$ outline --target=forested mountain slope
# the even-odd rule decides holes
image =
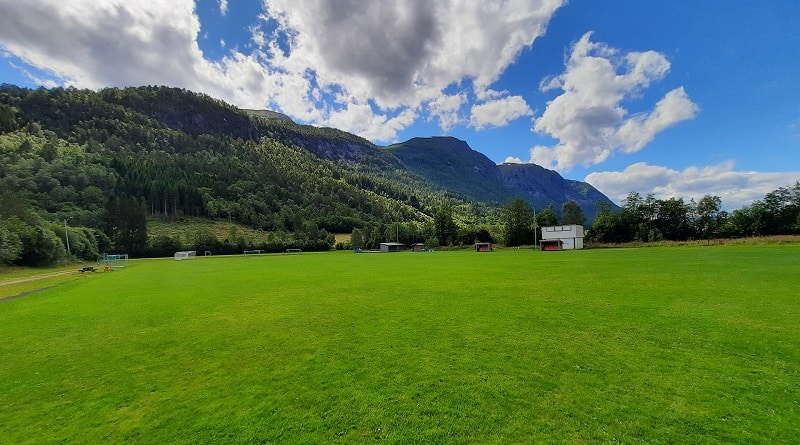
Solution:
[[[399,158],[409,169],[418,173],[430,181],[446,189],[469,197],[474,200],[502,204],[508,201],[510,193],[505,186],[496,165],[484,155],[471,149],[466,142],[450,137],[430,137],[428,138],[414,138],[405,142],[388,146],[387,150]]]
[[[505,164],[497,165],[484,155],[471,149],[466,142],[450,137],[433,137],[429,138],[415,138],[386,148],[395,155],[410,169],[437,185],[475,200],[502,205],[516,197],[521,197],[540,210],[552,205],[555,211],[559,212],[564,202],[573,201],[579,205],[591,223],[596,215],[598,202],[602,203],[612,209],[617,209],[616,205],[600,192],[585,182],[566,180],[556,172],[534,164]]]
[[[594,221],[599,208],[603,206],[616,211],[620,208],[603,194],[586,182],[565,179],[558,173],[535,164],[502,164],[497,166],[502,177],[503,182],[510,190],[512,195],[521,197],[531,203],[537,208],[542,208],[552,205],[557,209],[565,202],[573,201],[583,210],[588,222]]]
[[[97,91],[58,88],[30,90],[4,84],[0,88],[0,241],[5,253],[0,262],[33,264],[52,262],[53,258],[63,257],[69,229],[70,255],[91,259],[104,252],[123,251],[133,255],[164,255],[179,247],[203,249],[202,236],[195,235],[177,239],[154,239],[147,234],[146,220],[179,221],[186,217],[222,219],[271,234],[269,245],[253,246],[274,250],[290,245],[313,249],[330,249],[333,233],[362,232],[367,245],[386,240],[389,232],[406,241],[433,239],[443,243],[471,242],[474,232],[488,228],[499,233],[501,207],[513,194],[525,192],[536,198],[535,190],[508,187],[500,168],[459,140],[438,137],[420,148],[417,138],[405,144],[408,149],[379,147],[362,138],[339,130],[299,125],[276,113],[241,110],[203,94],[167,87],[114,88]],[[214,249],[236,251],[249,241],[232,238]],[[407,155],[416,144],[418,161]],[[453,223],[436,225],[443,217]],[[54,253],[38,261],[45,251]]]

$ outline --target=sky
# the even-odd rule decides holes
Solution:
[[[740,209],[773,190],[800,181],[800,2],[793,0],[685,0],[653,1],[629,0],[405,0],[399,1],[325,0],[0,0],[0,82],[33,88],[62,86],[93,89],[162,84],[202,92],[242,108],[282,111],[299,123],[340,128],[383,146],[415,137],[453,135],[496,162],[534,163],[558,171],[565,178],[588,182],[619,204],[631,191],[664,199],[698,200],[707,194],[721,197],[724,209]]]

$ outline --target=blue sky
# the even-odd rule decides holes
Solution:
[[[299,122],[340,128],[384,145],[418,136],[450,135],[464,140],[495,162],[533,162],[559,171],[566,178],[587,181],[618,203],[630,192],[696,200],[707,194],[721,196],[725,209],[739,208],[777,188],[800,181],[800,2],[786,0],[758,1],[638,1],[550,0],[459,2],[448,0],[416,0],[371,2],[315,0],[175,0],[171,1],[33,0],[0,0],[0,82],[29,87],[71,86],[94,89],[110,86],[165,85],[200,91],[243,108],[265,108],[283,112]]]

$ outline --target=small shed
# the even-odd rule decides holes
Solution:
[[[411,245],[411,250],[414,252],[423,252],[427,250],[426,245],[427,244],[421,243],[415,243]]]
[[[380,252],[398,252],[402,250],[405,250],[406,246],[405,244],[397,242],[387,242],[385,243],[380,243]]]
[[[563,250],[563,242],[558,239],[553,239],[551,240],[543,240],[540,242],[541,250],[544,251],[558,251]]]
[[[492,243],[488,242],[480,242],[475,244],[476,251],[479,252],[489,252],[493,251],[493,248]]]
[[[584,249],[584,229],[582,225],[574,225],[548,226],[542,227],[541,231],[542,235],[542,245],[547,241],[557,240],[561,240],[561,249],[556,250],[561,250]],[[542,250],[547,250],[543,248]]]

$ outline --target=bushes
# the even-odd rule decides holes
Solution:
[[[62,238],[55,233],[52,225],[37,220],[34,224],[24,222],[16,217],[5,219],[0,219],[0,264],[29,266],[36,267],[50,266],[67,259],[67,252]]]
[[[62,241],[49,227],[42,225],[36,226],[24,226],[18,234],[23,246],[22,251],[17,264],[36,267],[48,266],[53,265],[66,258],[66,249]]]
[[[149,257],[165,257],[172,256],[175,252],[183,250],[180,240],[171,237],[167,235],[159,235],[149,241],[146,251],[146,255]]]
[[[71,256],[81,260],[94,261],[100,257],[101,253],[105,253],[111,249],[111,240],[100,230],[87,227],[68,227],[69,253]],[[56,235],[66,243],[65,230],[64,226],[55,223],[50,226]]]
[[[22,249],[22,245],[18,235],[7,227],[4,221],[0,220],[0,265],[4,264],[9,265],[14,263],[20,256]]]

